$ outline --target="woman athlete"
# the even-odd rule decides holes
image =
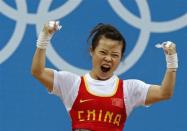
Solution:
[[[68,112],[71,118],[72,126],[72,131],[122,131],[124,127],[127,118],[135,107],[142,105],[148,105],[171,98],[173,94],[176,77],[176,72],[178,67],[178,63],[176,49],[176,45],[172,42],[168,41],[156,46],[163,48],[166,58],[167,68],[163,79],[161,85],[149,84],[142,81],[135,79],[122,80],[117,76],[114,73],[120,62],[125,51],[126,45],[125,39],[121,34],[114,26],[107,24],[99,24],[92,30],[88,39],[91,43],[90,49],[90,53],[92,60],[92,68],[89,72],[82,76],[66,71],[58,71],[45,67],[46,52],[47,46],[54,33],[61,28],[59,22],[51,21],[45,25],[38,38],[36,46],[37,46],[33,59],[32,66],[32,75],[42,83],[48,90],[50,92],[60,97]]]

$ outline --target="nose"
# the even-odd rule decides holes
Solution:
[[[108,55],[107,54],[104,58],[105,61],[110,62],[112,61],[112,57]]]

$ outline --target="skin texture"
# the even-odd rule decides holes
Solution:
[[[176,69],[172,68],[168,69],[166,69],[165,75],[162,81],[161,85],[155,85],[151,86],[151,87],[148,92],[145,103],[147,105],[164,100],[170,99],[173,95],[176,79]],[[176,53],[176,45],[174,44],[172,44],[168,46],[164,46],[163,50],[166,55],[172,55]]]
[[[108,39],[104,37],[103,37],[99,40],[98,44],[99,43],[95,50],[94,51],[91,47],[90,52],[90,53],[92,57],[92,69],[90,73],[93,78],[96,79],[105,80],[111,77],[118,66],[120,62],[121,58],[122,43],[119,41]],[[110,68],[110,70],[106,72],[104,72],[101,70],[101,66],[108,68]]]
[[[99,42],[97,46],[94,50],[90,47],[90,54],[92,57],[92,64],[93,66],[91,71],[90,72],[91,75],[94,79],[103,80],[109,79],[111,77],[118,66],[120,62],[122,54],[121,52],[122,50],[122,43],[119,41],[108,39],[103,36],[99,41]],[[145,105],[153,104],[153,103],[168,99],[172,97],[174,89],[176,77],[176,69],[166,69],[165,75],[160,85],[154,85],[153,83],[151,87],[150,87],[146,98]],[[46,49],[41,49],[37,48],[33,57],[32,65],[31,70],[32,75],[44,85],[49,91],[53,91],[53,82],[54,78],[53,69],[47,68],[45,66],[46,53]],[[176,48],[175,44],[170,44],[172,45],[163,48],[165,54],[171,55],[176,53]],[[42,31],[48,35],[49,35],[53,34],[56,30],[56,26],[55,24],[53,29],[46,24],[43,29]],[[106,68],[110,68],[110,70],[106,72],[101,71],[101,66],[105,67]]]

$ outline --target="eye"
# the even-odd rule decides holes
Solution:
[[[106,55],[107,53],[104,51],[100,51],[98,52],[102,55]]]
[[[121,57],[117,54],[112,54],[110,55],[114,58],[118,58]]]

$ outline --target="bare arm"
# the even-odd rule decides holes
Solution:
[[[175,83],[176,79],[176,71],[175,71],[171,69],[167,69],[162,83],[161,86],[157,85],[155,85],[151,86],[149,90],[147,95],[145,104],[147,105],[152,104],[156,102],[160,102],[159,101],[168,99],[172,97],[174,90]]]
[[[157,85],[152,85],[149,90],[146,98],[145,104],[147,105],[152,104],[156,102],[160,102],[159,101],[168,99],[172,97],[174,90],[176,79],[176,70],[178,69],[174,68],[168,68],[166,71],[165,75],[162,82],[161,86]],[[175,45],[172,44],[170,47],[164,47],[164,50],[167,55],[171,55],[176,54],[176,49]]]
[[[32,75],[37,79],[43,84],[44,84],[46,88],[50,91],[54,90],[53,89],[53,83],[54,77],[53,70],[45,67],[46,51],[47,44],[48,44],[51,38],[53,33],[57,30],[58,26],[59,26],[58,23],[52,23],[52,26],[48,25],[50,24],[49,23],[45,24],[43,29],[39,36],[37,43],[37,48],[33,57],[32,65],[31,70]]]
[[[45,68],[45,61],[46,51],[45,49],[41,49],[37,48],[34,55],[32,63],[31,72],[33,76],[37,79],[50,91],[52,91],[53,87],[53,81],[54,77],[53,70],[48,68]]]

